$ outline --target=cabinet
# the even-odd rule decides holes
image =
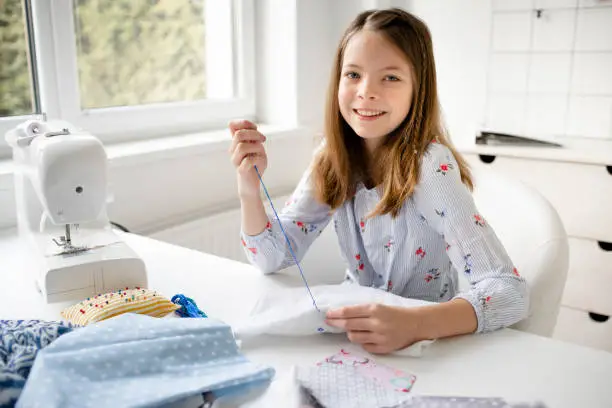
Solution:
[[[483,168],[516,178],[536,189],[546,197],[559,213],[569,237],[570,265],[554,337],[584,345],[612,351],[612,261],[612,141],[569,141],[562,148],[544,147],[476,146],[459,149],[472,168]]]

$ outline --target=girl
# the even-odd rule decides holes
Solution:
[[[366,11],[357,16],[345,33],[338,48],[328,94],[325,121],[325,140],[280,217],[297,257],[301,259],[312,242],[332,219],[347,268],[346,281],[379,288],[401,296],[437,302],[431,305],[409,309],[372,304],[341,308],[327,312],[327,323],[346,330],[351,341],[374,353],[388,353],[405,347],[417,341],[492,330],[511,325],[526,317],[528,309],[527,283],[519,275],[494,232],[477,210],[471,195],[472,181],[467,165],[445,136],[438,106],[435,66],[430,32],[422,21],[400,8],[378,11]],[[242,216],[242,242],[250,262],[267,274],[285,268],[294,262],[274,217],[268,217],[261,200],[259,182],[254,165],[263,173],[268,161],[263,146],[265,138],[250,121],[236,121],[229,124],[233,139],[230,153],[237,170]],[[468,292],[458,293],[458,273],[464,274],[472,284]]]

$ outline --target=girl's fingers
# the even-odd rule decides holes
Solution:
[[[261,174],[264,171],[266,166],[265,157],[257,154],[253,154],[245,157],[242,161],[238,167],[238,172],[241,174],[246,174],[251,171],[256,164]]]
[[[256,154],[259,155],[265,155],[265,150],[261,143],[240,143],[236,148],[232,156],[232,162],[235,167],[239,167],[244,158],[248,155]]]
[[[387,345],[385,345],[377,343],[362,343],[362,346],[364,350],[372,354],[387,354],[391,352],[391,351]]]
[[[327,319],[325,322],[331,326],[336,327],[350,331],[376,331],[377,325],[374,319],[370,318],[356,317],[358,318],[340,319]]]
[[[375,314],[379,305],[375,304],[360,304],[362,305],[347,306],[335,309],[329,310],[327,313],[326,317],[330,319],[347,319],[363,317],[364,318],[370,317]]]
[[[376,333],[367,331],[348,331],[347,334],[348,338],[352,343],[359,344],[369,344],[367,343],[377,344],[381,342],[382,340],[381,336]]]
[[[257,130],[257,125],[247,120],[234,120],[230,122],[228,126],[232,135],[233,137],[235,133],[235,132],[241,129],[248,129]]]
[[[266,137],[260,133],[254,130],[246,130],[242,129],[237,131],[232,139],[232,142],[230,146],[229,152],[233,153],[238,145],[241,143],[260,143],[266,141]]]

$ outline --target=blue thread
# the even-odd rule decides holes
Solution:
[[[320,312],[313,295],[306,280],[305,276],[294,252],[289,239],[286,233],[275,208],[265,185],[262,178],[256,165],[254,165],[255,170],[258,176],[265,193],[278,222],[282,232],[287,242],[288,247],[293,258],[298,268],[305,285],[312,300],[314,306],[316,310]]]
[[[183,317],[207,318],[207,315],[198,308],[196,303],[191,299],[181,294],[176,294],[178,295],[173,296],[171,300],[174,303],[182,307],[175,312]]]

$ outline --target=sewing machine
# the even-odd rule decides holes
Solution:
[[[15,167],[15,189],[18,230],[21,242],[28,247],[27,269],[34,271],[34,279],[46,303],[81,300],[90,296],[127,287],[147,287],[147,275],[144,263],[112,228],[106,212],[107,194],[107,157],[102,143],[91,134],[75,129],[65,122],[40,120],[30,120],[7,132],[5,138],[12,148]]]

